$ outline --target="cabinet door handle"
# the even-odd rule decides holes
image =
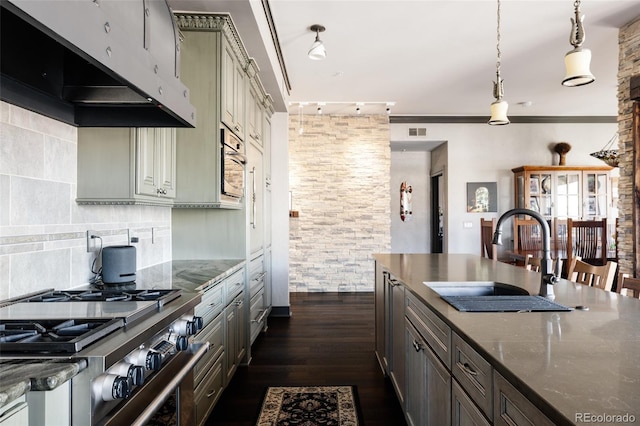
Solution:
[[[235,306],[239,307],[243,305],[244,302],[241,300],[237,300],[239,301],[235,301]]]
[[[205,396],[208,398],[209,398],[215,395],[218,392],[215,390],[213,390]]]
[[[473,376],[477,376],[479,374],[474,370],[473,370],[471,366],[467,363],[461,364],[461,365],[464,371],[468,374]]]
[[[416,340],[413,341],[413,346],[416,351],[417,352],[421,352],[419,351],[423,350],[423,345],[419,342]]]

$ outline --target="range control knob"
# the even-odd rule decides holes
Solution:
[[[97,377],[92,384],[95,395],[102,401],[112,401],[118,399],[125,399],[130,396],[131,388],[129,378],[114,374],[105,373]]]
[[[161,366],[162,362],[162,355],[158,352],[154,351],[150,349],[142,348],[143,349],[138,349],[132,352],[127,358],[128,361],[136,366],[139,366],[146,370],[159,370]]]
[[[193,335],[197,333],[197,329],[196,324],[194,321],[182,318],[172,323],[171,327],[171,331],[177,335],[182,336]]]
[[[183,351],[188,349],[189,345],[188,337],[186,336],[177,336],[176,341],[176,347],[178,351]]]
[[[191,322],[195,325],[196,332],[202,329],[204,325],[203,318],[199,316],[186,315],[181,318],[181,319],[186,321]]]
[[[109,373],[118,375],[129,378],[132,384],[138,386],[142,385],[144,381],[145,375],[145,370],[143,366],[139,366],[125,361],[122,361],[117,363],[109,369]]]

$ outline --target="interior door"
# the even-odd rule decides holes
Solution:
[[[431,242],[431,253],[443,253],[444,221],[444,202],[443,179],[443,175],[439,174],[431,177],[431,206],[432,210],[431,219],[431,233],[432,237]]]

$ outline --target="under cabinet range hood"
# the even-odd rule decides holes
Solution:
[[[0,0],[1,56],[0,98],[5,101],[78,127],[195,127],[195,109],[189,102],[189,89],[179,80],[180,60],[180,42],[172,11],[165,0]]]

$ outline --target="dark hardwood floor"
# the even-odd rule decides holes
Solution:
[[[290,293],[290,300],[292,316],[288,318],[269,318],[267,331],[258,337],[252,348],[252,359],[249,366],[239,368],[208,420],[207,425],[255,425],[266,386],[343,385],[356,385],[364,424],[368,426],[397,426],[406,425],[402,411],[389,379],[384,377],[374,354],[375,337],[374,332],[374,293]]]

